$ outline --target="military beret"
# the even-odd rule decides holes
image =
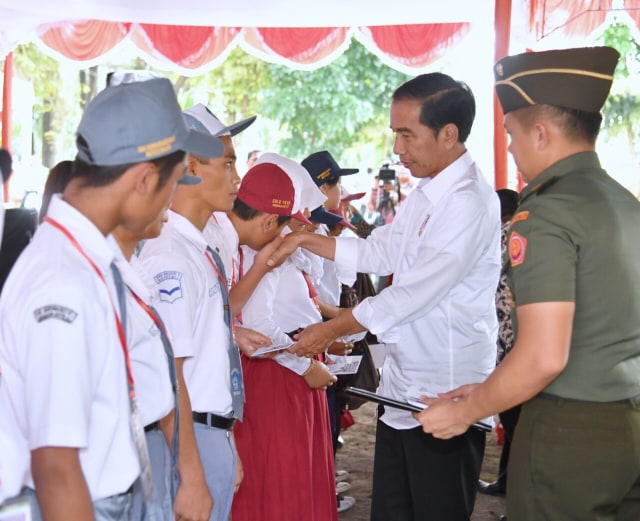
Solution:
[[[591,112],[599,112],[609,93],[613,79],[613,74],[619,58],[619,52],[610,47],[589,47],[539,52],[529,52],[503,58],[494,65],[496,92],[505,114],[514,110],[538,104],[543,104]]]

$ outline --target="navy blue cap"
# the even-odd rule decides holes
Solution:
[[[341,168],[328,151],[320,151],[310,155],[301,162],[302,166],[308,171],[317,186],[320,186],[329,182],[336,180],[341,176],[346,175],[351,175],[359,172],[359,169],[347,169]]]
[[[342,217],[333,213],[328,212],[322,205],[311,212],[309,218],[313,222],[323,224],[331,226],[341,223],[344,219]]]

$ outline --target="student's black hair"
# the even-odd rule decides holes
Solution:
[[[503,217],[514,214],[518,206],[519,202],[519,197],[518,193],[514,190],[505,188],[496,190],[498,196],[500,201],[501,213],[501,217]]]
[[[393,94],[393,100],[397,101],[413,99],[420,101],[422,105],[420,117],[420,122],[433,130],[435,137],[446,124],[453,123],[458,129],[458,140],[463,144],[469,136],[475,116],[475,100],[472,92],[464,82],[457,81],[447,75],[440,73],[430,73],[417,76],[400,86]]]
[[[2,177],[2,183],[6,182],[9,178],[12,172],[12,157],[9,151],[5,148],[0,148],[0,170]]]
[[[51,199],[54,194],[63,192],[72,176],[73,161],[69,160],[63,160],[58,163],[52,168],[50,170],[46,180],[42,194],[42,202],[39,213],[39,221],[41,222],[47,214]]]

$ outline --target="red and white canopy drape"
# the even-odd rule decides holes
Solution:
[[[417,2],[409,9],[399,9],[387,0],[325,0],[321,3],[309,0],[235,0],[221,5],[217,0],[184,0],[179,6],[172,0],[89,0],[77,1],[25,0],[0,0],[0,55],[9,52],[20,41],[36,36],[54,52],[71,60],[86,62],[96,61],[121,45],[132,44],[139,52],[158,64],[189,74],[196,74],[220,64],[236,44],[262,59],[300,69],[317,68],[340,56],[354,36],[387,64],[409,73],[419,71],[435,61],[465,37],[473,23],[491,13],[495,21],[495,60],[505,55],[510,51],[512,0],[453,0],[449,2]],[[620,12],[630,17],[636,28],[640,29],[640,0],[516,0],[513,5],[524,6],[529,18],[522,32],[529,33],[531,46],[553,34],[561,33],[569,37],[588,35],[604,24],[610,12]],[[506,141],[499,104],[495,103],[494,118],[494,139],[496,188],[507,186]],[[12,59],[5,61],[2,121],[2,144],[10,147],[10,83]]]
[[[316,68],[338,57],[348,45],[352,34],[371,50],[402,69],[420,69],[441,57],[447,49],[462,39],[470,29],[470,23],[448,23],[361,27],[266,28],[211,27],[160,25],[89,20],[62,23],[43,32],[40,36],[41,41],[58,54],[75,61],[92,61],[104,55],[126,40],[134,44],[142,54],[188,73],[211,68],[224,59],[228,51],[239,44],[249,52],[263,59],[296,68]]]
[[[605,23],[609,14],[618,12],[629,16],[640,30],[640,0],[529,0],[530,14],[529,25],[537,40],[541,40],[559,31],[568,38],[590,35]]]
[[[170,25],[92,20],[56,22],[41,26],[38,32],[42,42],[59,55],[71,60],[91,62],[96,60],[126,41],[134,45],[140,53],[156,62],[189,74],[194,74],[214,67],[224,60],[234,46],[240,45],[248,52],[269,61],[300,69],[311,69],[319,67],[340,56],[354,36],[370,50],[392,66],[409,72],[423,69],[436,60],[465,37],[470,28],[470,22],[391,25],[324,27],[250,27]],[[528,0],[529,14],[529,28],[536,41],[558,32],[570,38],[590,34],[605,23],[607,14],[618,9],[628,14],[640,29],[640,0]]]

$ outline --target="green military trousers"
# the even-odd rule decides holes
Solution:
[[[542,394],[523,405],[510,453],[507,489],[507,518],[512,521],[640,521],[640,398],[611,403],[601,403],[570,400]]]

